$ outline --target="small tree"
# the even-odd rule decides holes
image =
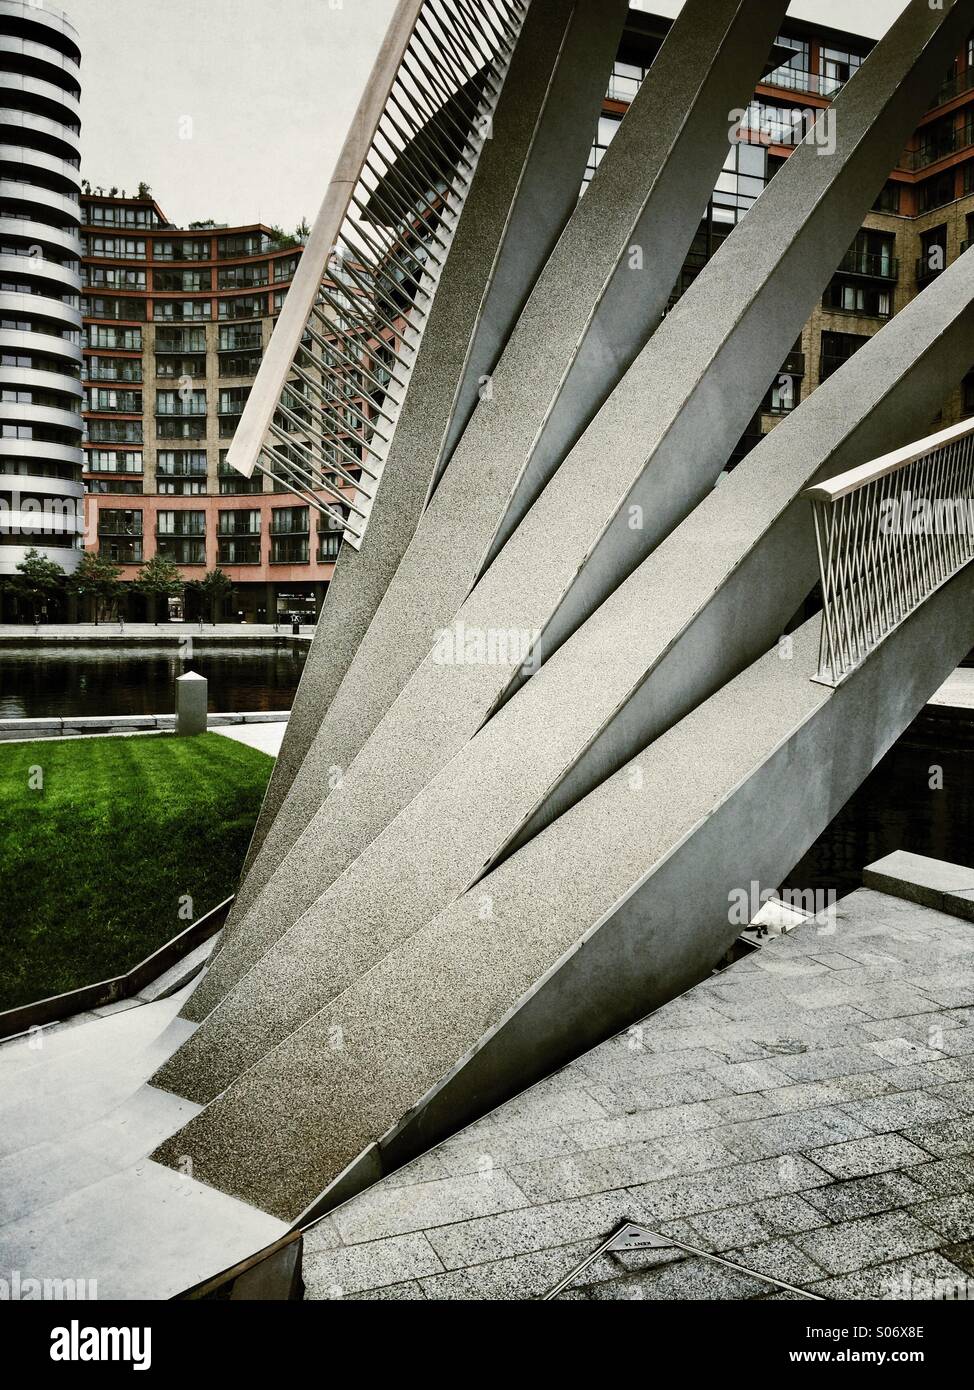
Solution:
[[[141,181],[138,186],[138,191],[137,195],[140,200],[149,200],[152,196],[152,189],[145,181]]]
[[[175,564],[167,557],[157,554],[143,565],[134,583],[150,601],[153,613],[153,621],[157,626],[159,621],[159,608],[162,601],[179,594],[183,587],[183,581]]]
[[[120,568],[109,560],[87,550],[76,572],[68,577],[67,588],[80,599],[92,598],[94,602],[95,623],[98,624],[103,613],[111,618],[123,591]]]
[[[216,624],[217,614],[232,586],[232,582],[220,567],[216,567],[201,578],[190,582],[190,587],[200,594],[202,602],[209,607],[211,623]]]
[[[55,562],[40,554],[35,548],[31,548],[23,559],[16,567],[19,577],[12,581],[13,590],[31,605],[35,625],[39,622],[42,603],[62,586],[65,576],[63,569]]]

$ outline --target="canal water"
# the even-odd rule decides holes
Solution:
[[[173,713],[174,707],[174,680],[190,669],[207,678],[210,711],[257,711],[290,709],[310,644],[305,641],[274,645],[252,642],[236,646],[210,645],[194,637],[191,646],[107,643],[102,646],[0,647],[0,718],[26,718]]]
[[[0,647],[0,718],[161,713],[173,711],[173,681],[190,668],[208,678],[210,711],[289,710],[307,654],[308,644],[213,646],[194,639],[191,654],[172,646]],[[899,848],[974,867],[974,713],[927,710],[903,736],[788,877],[783,887],[848,893],[861,885],[861,867]]]
[[[787,879],[785,886],[795,889],[834,890],[839,897],[862,886],[861,868],[898,849],[971,867],[974,887],[974,712],[927,708],[882,760]]]

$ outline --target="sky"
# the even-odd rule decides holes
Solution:
[[[168,218],[179,225],[208,218],[231,225],[259,221],[292,229],[305,217],[313,220],[395,0],[58,0],[79,31],[83,57],[83,174],[93,184],[133,191],[146,181]],[[880,37],[907,0],[793,0],[788,13]],[[636,7],[674,16],[682,0],[636,0]]]

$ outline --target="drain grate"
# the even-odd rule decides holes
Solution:
[[[567,1275],[540,1301],[550,1301],[563,1292],[604,1254],[645,1249],[676,1249],[710,1261],[757,1279],[786,1291],[796,1293],[809,1300],[826,1301],[822,1296],[749,1268],[740,1264],[650,1230],[628,1220],[598,1246],[595,1251],[571,1269]]]

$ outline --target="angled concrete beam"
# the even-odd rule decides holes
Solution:
[[[928,599],[837,689],[815,684],[819,619],[795,633],[792,661],[770,652],[372,969],[314,1019],[260,1061],[153,1155],[174,1167],[191,1155],[195,1177],[289,1221],[325,1208],[410,1158],[705,976],[740,931],[733,892],[778,885],[974,641],[974,566],[968,566]]]
[[[342,547],[292,708],[286,735],[269,784],[244,870],[245,876],[397,567],[431,491],[473,406],[481,379],[489,374],[536,278],[574,208],[628,6],[625,0],[533,0],[513,57],[494,119],[457,227],[403,405],[361,550]]]
[[[459,626],[472,634],[543,632],[535,649],[556,646],[707,492],[829,277],[927,102],[942,61],[953,49],[962,15],[909,8],[835,103],[835,153],[825,155],[811,137],[798,150],[661,326],[456,616]],[[201,1019],[281,935],[463,747],[513,687],[510,663],[444,665],[435,647],[344,776],[340,797],[327,799],[282,863],[189,1002],[186,1016]],[[329,774],[321,762],[334,748],[328,732],[344,702],[343,687],[293,789],[291,812],[313,804]],[[519,815],[511,821],[498,820],[492,833],[515,836],[524,826]],[[434,587],[428,582],[424,611],[430,612]]]
[[[761,444],[615,592],[551,659],[417,795],[317,902],[252,967],[162,1071],[157,1082],[204,1103],[339,992],[499,861],[591,790],[771,646],[818,577],[809,505],[798,496],[813,481],[873,457],[909,436],[942,404],[944,391],[974,356],[974,258],[961,258]],[[444,667],[423,714],[435,730],[448,720],[455,703],[498,673],[493,667]],[[361,814],[357,795],[343,792],[330,803],[343,809],[345,830]]]
[[[730,111],[748,101],[786,7],[780,0],[689,0],[666,40],[588,189],[537,282],[473,416],[350,665],[343,654],[338,664],[343,677],[298,776],[290,752],[270,804],[280,804],[279,788],[294,780],[271,830],[264,819],[261,852],[252,858],[238,897],[237,918],[252,901],[335,782],[336,770],[345,769],[429,649],[434,629],[448,623],[491,555],[512,505],[521,513],[616,384],[660,319],[727,152]],[[306,747],[308,723],[302,714],[296,751]],[[329,700],[334,684],[328,676],[318,710]],[[302,704],[315,702],[313,676]],[[202,999],[189,1006],[197,1017]]]

